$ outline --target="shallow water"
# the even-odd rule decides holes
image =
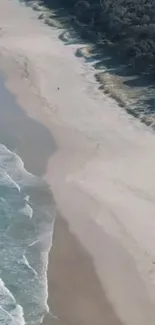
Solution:
[[[2,244],[4,241],[4,249],[2,246],[2,260],[2,265],[0,265],[3,291],[4,299],[3,298],[1,312],[4,319],[4,324],[13,324],[26,322],[26,324],[39,324],[44,314],[48,309],[47,304],[47,287],[46,276],[48,253],[51,244],[53,224],[53,215],[48,215],[48,209],[41,208],[39,202],[38,197],[45,196],[38,192],[38,181],[39,183],[39,188],[49,192],[45,185],[41,183],[39,179],[28,173],[21,167],[22,163],[18,164],[19,157],[15,155],[5,160],[2,165],[2,175],[0,179],[2,182],[2,186],[0,186],[0,192],[4,198],[3,205],[6,206],[3,210],[8,217],[3,218],[4,227],[2,227]],[[19,142],[20,147],[20,138],[23,133],[23,129],[25,125],[25,120],[22,120],[23,123],[19,123],[17,136],[14,142],[14,148]],[[107,80],[104,85],[110,85],[112,93],[114,83],[109,78],[107,74]],[[69,34],[64,34],[64,41],[68,39],[70,44],[74,41],[74,36],[72,39]],[[10,110],[11,122],[8,123],[8,127],[12,126],[12,120],[15,128],[16,122],[13,117]],[[12,158],[16,160],[13,165],[17,163],[18,168],[12,167]],[[81,49],[81,56],[85,56],[87,65],[87,56]],[[3,153],[4,148],[2,146],[1,155],[5,157],[6,153]],[[8,129],[6,132],[6,138],[8,141]],[[51,147],[43,145],[43,148]],[[88,64],[91,64],[91,57]],[[4,135],[5,131],[0,131]],[[3,301],[7,301],[4,306]],[[1,142],[7,144],[4,140]],[[40,162],[38,158],[37,164]],[[31,137],[31,142],[34,140]],[[39,139],[37,139],[39,144],[40,147]],[[36,137],[35,142],[37,145]],[[24,156],[24,162],[26,161]],[[9,298],[6,298],[8,294]]]
[[[46,195],[47,189],[45,185],[36,177],[26,171],[22,161],[19,156],[9,150],[2,144],[0,146],[0,247],[1,245],[0,254],[0,323],[5,325],[24,324],[39,324],[47,311],[48,313],[47,298],[47,273],[48,255],[52,242],[54,215],[54,210],[49,212],[48,207],[39,205],[39,201],[32,199],[34,193],[39,189],[41,197]]]
[[[22,324],[33,325],[41,323],[44,315],[48,312],[47,300],[48,296],[47,283],[47,276],[48,254],[52,244],[53,228],[55,216],[55,204],[48,186],[41,179],[33,174],[33,172],[41,176],[44,172],[48,158],[55,147],[52,137],[44,127],[38,123],[28,118],[25,114],[18,106],[13,96],[7,90],[4,85],[4,80],[2,75],[0,75],[0,181],[0,325],[13,325]],[[24,161],[30,172],[28,172],[24,166]],[[22,160],[18,154],[22,155]]]

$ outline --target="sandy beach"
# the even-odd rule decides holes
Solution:
[[[49,258],[48,278],[49,290],[48,304],[56,318],[47,316],[44,321],[44,325],[92,325],[153,325],[155,321],[155,232],[155,174],[154,170],[155,160],[155,135],[151,130],[130,116],[111,99],[98,90],[98,85],[94,77],[94,70],[74,55],[78,45],[65,46],[58,38],[60,31],[45,25],[37,19],[38,13],[14,0],[0,0],[0,68],[5,80],[5,84],[11,95],[7,106],[7,93],[4,99],[3,80],[1,81],[1,117],[0,121],[1,143],[5,142],[21,156],[28,171],[44,178],[49,185],[57,206],[58,214],[55,224],[53,244]],[[3,109],[3,99],[5,104]]]

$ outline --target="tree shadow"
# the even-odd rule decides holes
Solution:
[[[152,98],[147,99],[143,101],[143,104],[145,108],[144,113],[145,115],[149,115],[150,113],[153,114],[155,113],[155,98],[152,97]]]
[[[132,79],[124,81],[124,85],[130,87],[144,87],[151,86],[152,83],[151,72],[144,76],[143,75],[139,76],[133,69],[130,63],[125,63],[125,61],[117,52],[116,47],[107,41],[107,39],[102,36],[102,40],[93,30],[83,23],[79,22],[76,18],[69,4],[65,3],[61,0],[42,0],[37,2],[37,3],[52,11],[52,14],[47,16],[52,19],[57,19],[63,26],[64,31],[59,35],[59,39],[63,41],[66,46],[71,45],[80,44],[85,46],[90,45],[93,49],[89,57],[80,54],[79,49],[76,51],[75,55],[78,57],[83,56],[87,63],[91,63],[96,70],[101,70],[106,68],[108,72],[119,77],[133,77]],[[24,0],[28,5],[33,3],[36,4],[36,2],[32,0]],[[34,9],[37,10],[37,6],[34,7]],[[52,24],[49,20],[49,25]],[[46,22],[48,25],[48,20]]]
[[[59,39],[65,43],[65,45],[74,45],[78,44],[85,45],[84,39],[83,41],[78,34],[74,30],[70,28],[71,29],[66,30],[61,33],[60,32]]]
[[[139,73],[135,71],[130,63],[126,63],[125,59],[121,57],[116,48],[113,44],[109,43],[107,39],[102,35],[102,39],[90,28],[77,20],[68,3],[68,8],[66,2],[64,7],[64,2],[60,0],[43,0],[39,3],[46,8],[50,9],[52,13],[51,18],[54,13],[55,20],[56,19],[63,24],[63,32],[60,33],[59,38],[67,46],[77,45],[81,45],[81,47],[78,47],[75,52],[75,56],[84,58],[85,62],[92,65],[96,71],[96,78],[99,73],[106,72],[111,76],[120,78],[121,83],[127,88],[131,90],[133,88],[141,89],[141,95],[145,92],[148,97],[146,101],[141,98],[144,97],[140,95],[140,90],[138,97],[136,101],[137,108],[135,109],[125,108],[129,113],[136,117],[140,116],[141,113],[146,114],[151,114],[153,110],[154,112],[153,103],[154,102],[153,95],[148,92],[152,89],[154,91],[153,81],[152,79],[151,72],[139,75]],[[99,84],[99,88],[104,89],[104,85]],[[27,2],[33,2],[30,0],[24,0]],[[96,79],[100,82],[99,78]],[[117,103],[121,106],[119,102]]]
[[[124,84],[129,87],[147,87],[152,86],[152,82],[151,78],[145,78],[142,76],[136,76],[138,77],[128,80],[124,81]]]

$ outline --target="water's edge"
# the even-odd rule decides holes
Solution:
[[[32,174],[25,169],[23,160],[19,156],[27,156],[27,164],[29,170],[33,169],[32,159],[34,161],[36,174],[37,176],[37,168],[35,160],[35,155],[42,149],[37,148],[37,142],[35,147],[35,143],[30,145],[26,140],[28,134],[36,134],[41,132],[40,137],[43,133],[40,129],[39,124],[27,118],[23,112],[16,103],[13,96],[4,86],[4,79],[0,75],[0,112],[1,116],[0,129],[0,229],[0,242],[1,246],[0,255],[0,322],[2,325],[27,324],[36,324],[41,323],[45,314],[49,312],[47,301],[48,296],[47,279],[48,255],[52,245],[53,231],[55,216],[55,203],[48,185],[39,177]],[[47,145],[47,136],[43,136],[43,140]],[[51,142],[51,135],[48,135]],[[41,177],[39,169],[38,173]],[[24,148],[21,151],[20,147]]]

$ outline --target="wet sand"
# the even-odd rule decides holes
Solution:
[[[49,290],[49,298],[48,303],[55,316],[58,315],[58,320],[50,319],[50,316],[45,318],[44,325],[52,324],[53,325],[74,325],[78,324],[83,325],[90,324],[103,325],[101,324],[110,325],[121,325],[122,323],[119,319],[101,286],[100,282],[95,271],[92,259],[75,237],[69,230],[68,226],[64,219],[58,216],[55,223],[53,247],[50,253],[49,260],[48,278]]]
[[[52,248],[49,255],[48,280],[48,285],[49,293],[48,304],[52,313],[56,318],[49,315],[45,317],[43,325],[72,325],[76,324],[83,325],[90,324],[102,325],[103,323],[107,325],[120,325],[122,324],[103,290],[98,277],[96,273],[92,258],[86,251],[74,235],[69,231],[69,227],[66,221],[57,213],[55,224],[55,228]],[[41,124],[32,119],[27,117],[25,113],[16,102],[15,98],[12,94],[8,92],[4,85],[4,78],[0,76],[0,136],[1,142],[17,153],[23,159],[26,169],[30,172],[41,177],[46,173],[48,159],[57,149],[56,143],[51,133]],[[48,203],[48,210],[52,200],[52,192],[50,197],[46,197],[46,193],[42,193],[43,197],[38,200],[42,200],[43,204]]]
[[[6,86],[16,97],[16,101],[22,110],[16,108],[11,97],[8,104],[2,106],[1,125],[2,141],[16,151],[24,160],[26,169],[44,178],[50,186],[60,214],[56,222],[53,246],[51,251],[48,274],[49,284],[49,304],[54,314],[58,315],[58,320],[46,319],[46,324],[60,323],[67,325],[95,324],[154,325],[155,316],[154,307],[155,303],[154,234],[155,221],[154,216],[154,171],[155,157],[154,153],[155,141],[154,134],[138,122],[127,115],[116,103],[100,93],[91,69],[86,68],[74,55],[76,47],[65,47],[58,38],[59,32],[43,25],[37,18],[37,13],[28,8],[19,5],[18,1],[0,0],[0,22],[1,26],[0,49],[0,67],[4,74]]]

